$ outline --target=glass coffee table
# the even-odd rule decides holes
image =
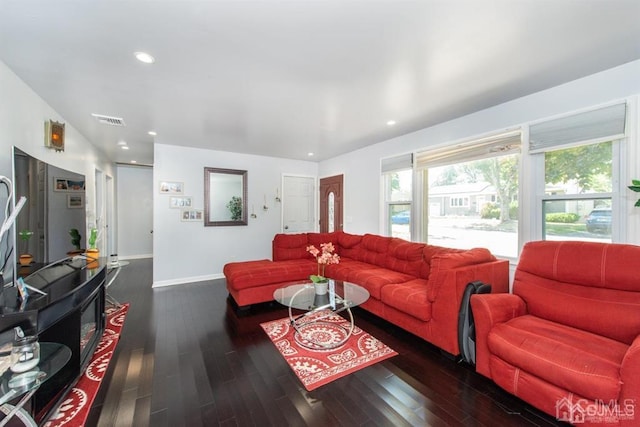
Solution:
[[[355,326],[351,308],[367,301],[370,295],[366,289],[358,285],[347,282],[330,280],[327,288],[317,290],[313,283],[296,284],[278,289],[274,292],[274,299],[280,303],[288,307],[290,322],[296,332],[294,338],[298,344],[310,349],[330,349],[338,347],[344,344],[352,334]],[[348,314],[348,320],[343,323],[327,320],[344,311]],[[304,313],[294,314],[294,309]]]

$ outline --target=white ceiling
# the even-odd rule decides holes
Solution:
[[[485,108],[640,58],[640,0],[435,0],[413,1],[391,0],[364,1],[332,0],[193,1],[93,0],[0,0],[0,59],[88,139],[100,147],[116,162],[153,163],[153,137],[146,132],[156,130],[155,142],[298,159],[321,160]],[[113,127],[97,123],[90,113],[122,117],[127,127]],[[153,66],[138,62],[132,54],[144,50],[157,58]],[[116,144],[125,140],[131,150],[123,151]],[[387,126],[388,119],[397,121],[396,126]]]

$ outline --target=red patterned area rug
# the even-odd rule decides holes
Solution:
[[[396,355],[397,353],[380,341],[356,326],[352,334],[346,342],[338,347],[330,349],[324,349],[320,346],[311,344],[294,329],[288,317],[278,320],[262,323],[261,326],[308,391],[312,390],[351,373]],[[349,328],[350,323],[340,316],[324,312],[308,316],[303,326],[299,328],[306,338],[313,338],[313,342],[321,342],[328,346],[333,342],[340,342],[347,334],[344,328]],[[298,339],[314,349],[300,345],[296,339],[296,334]],[[315,322],[319,316],[328,316],[320,322]]]
[[[130,305],[126,303],[118,307],[109,307],[106,311],[107,319],[104,333],[87,368],[76,384],[68,393],[66,398],[60,405],[56,413],[55,412],[43,426],[47,427],[78,427],[83,426],[87,418],[101,382],[106,372],[112,356],[120,337],[120,333]]]

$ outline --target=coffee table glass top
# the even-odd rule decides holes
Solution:
[[[288,307],[303,310],[312,310],[316,308],[320,305],[328,304],[335,309],[336,304],[345,307],[353,307],[361,304],[367,301],[370,295],[366,289],[358,285],[347,282],[330,280],[327,293],[322,295],[317,295],[313,283],[309,283],[297,284],[278,289],[274,293],[274,299],[278,302]]]

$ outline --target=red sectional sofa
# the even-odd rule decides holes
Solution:
[[[551,415],[570,423],[610,426],[623,425],[640,426],[640,314],[640,281],[637,264],[640,259],[640,246],[586,242],[544,242],[529,242],[523,249],[514,279],[513,294],[471,296],[471,303],[476,329],[476,367],[478,372],[490,378],[504,389]]]
[[[273,260],[264,260],[228,263],[224,268],[228,291],[239,307],[261,302],[272,301],[274,290],[289,284],[308,282],[310,275],[318,273],[315,259],[305,250],[309,244],[319,248],[321,243],[332,242],[340,259],[340,263],[327,266],[325,274],[328,278],[356,283],[366,288],[372,296],[361,307],[436,345],[448,353],[458,356],[457,322],[462,293],[468,282],[479,280],[492,284],[494,292],[508,292],[509,272],[508,260],[497,260],[487,249],[479,248],[466,250],[452,249],[370,234],[356,235],[343,232],[328,233],[278,234],[273,239]]]

